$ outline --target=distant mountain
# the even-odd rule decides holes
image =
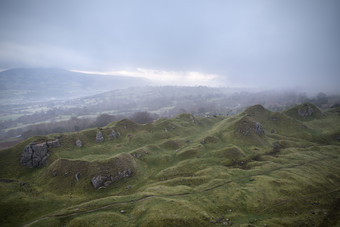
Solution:
[[[139,78],[116,76],[110,76],[87,74],[59,69],[49,68],[16,68],[0,72],[0,103],[5,104],[9,102],[16,103],[31,101],[43,101],[57,99],[66,99],[79,97],[87,95],[92,95],[111,90],[120,88],[124,88],[136,86],[142,86],[150,84],[148,80]]]

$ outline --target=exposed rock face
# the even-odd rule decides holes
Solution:
[[[102,131],[98,131],[96,135],[96,142],[103,142],[104,140],[104,138],[101,132]]]
[[[60,144],[58,138],[57,140],[45,142],[40,144],[32,143],[26,146],[23,152],[21,157],[20,162],[22,165],[30,167],[30,168],[35,167],[39,167],[45,165],[46,165],[47,159],[49,156],[48,152],[48,148],[51,148],[60,147]]]
[[[242,120],[239,124],[239,128],[236,130],[240,133],[245,136],[252,135],[250,134],[254,133],[259,136],[264,135],[265,135],[265,130],[262,125],[258,122],[254,122],[247,119],[244,120]]]
[[[114,131],[113,129],[110,135],[113,139],[117,139],[119,135],[119,133]]]
[[[35,167],[39,167],[46,164],[46,161],[49,155],[48,152],[47,147],[47,143],[43,143],[39,144],[32,143],[28,145],[27,145],[24,150],[22,154],[20,162],[22,165],[30,167],[30,168]]]
[[[314,110],[313,109],[311,106],[306,104],[306,105],[301,106],[303,107],[298,108],[298,113],[301,117],[305,117],[304,118],[312,115]]]
[[[265,134],[265,131],[263,127],[260,123],[257,122],[255,126],[255,133],[258,135]]]
[[[78,147],[82,147],[82,141],[78,139],[77,141],[76,139],[76,146]]]
[[[100,175],[96,176],[92,178],[91,182],[94,188],[96,189],[103,186],[108,186],[114,182],[120,180],[120,179],[129,177],[133,174],[132,173],[131,169],[125,169],[127,170],[120,171],[112,175],[106,175],[108,176]]]

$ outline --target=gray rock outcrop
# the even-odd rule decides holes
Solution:
[[[114,182],[124,178],[127,178],[131,176],[132,174],[132,173],[131,169],[125,169],[127,170],[120,171],[112,175],[106,175],[108,176],[100,175],[94,176],[91,181],[92,184],[95,189],[99,188],[103,186],[108,186]]]
[[[113,129],[110,135],[113,139],[117,139],[119,135],[119,132],[115,132]]]
[[[43,143],[39,144],[32,143],[28,145],[27,145],[24,150],[21,157],[20,162],[22,165],[27,166],[31,168],[35,167],[39,167],[45,165],[48,157],[49,157],[47,146],[47,143]]]
[[[101,132],[102,131],[98,131],[96,135],[96,142],[103,142],[104,140],[104,138]]]
[[[78,147],[82,147],[82,141],[78,139],[76,141],[76,146]]]
[[[263,127],[260,123],[256,122],[255,129],[255,133],[258,135],[265,134],[265,131]]]
[[[48,148],[53,148],[60,147],[60,143],[58,139],[57,139],[53,141],[47,141],[46,143]]]
[[[48,152],[48,148],[53,148],[60,147],[60,143],[58,139],[53,141],[49,141],[42,143],[36,144],[38,143],[32,143],[28,145],[25,147],[20,160],[21,165],[27,166],[31,168],[35,167],[39,167],[47,164],[47,159],[49,156]]]

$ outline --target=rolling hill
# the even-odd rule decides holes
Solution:
[[[56,134],[31,138],[22,142],[14,147],[0,152],[0,226],[22,225],[27,226],[240,226],[334,226],[340,224],[340,161],[340,108],[330,109],[321,116],[312,116],[306,121],[301,121],[283,112],[272,112],[259,105],[255,105],[234,116],[196,117],[190,114],[182,114],[170,119],[160,119],[150,124],[141,125],[125,119],[117,122],[113,122],[102,128],[94,128],[75,133]]]

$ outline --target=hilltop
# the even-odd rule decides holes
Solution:
[[[298,226],[309,225],[324,226],[339,225],[340,181],[340,108],[334,108],[305,121],[289,113],[302,108],[297,106],[286,112],[272,112],[259,105],[255,105],[233,116],[214,116],[198,117],[191,114],[182,114],[169,119],[160,119],[150,124],[139,124],[126,119],[111,123],[103,128],[94,128],[74,133],[54,134],[27,139],[12,148],[0,152],[0,226],[20,225],[43,226],[233,226]]]

